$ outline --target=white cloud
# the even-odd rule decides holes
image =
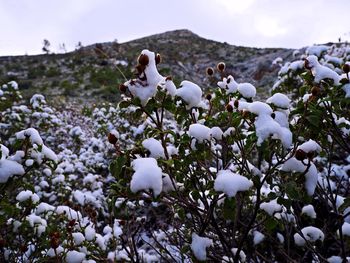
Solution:
[[[286,28],[282,27],[275,18],[263,16],[261,16],[256,18],[254,24],[257,31],[257,32],[266,37],[274,37],[286,34],[287,32]]]
[[[310,0],[306,1],[300,0],[287,1],[283,0],[219,0],[215,1],[207,0],[179,0],[175,1],[157,0],[140,1],[136,0],[54,0],[50,1],[44,0],[31,1],[27,0],[17,0],[15,1],[1,1],[0,10],[0,55],[12,54],[41,53],[42,41],[46,37],[55,48],[61,43],[65,43],[68,48],[72,50],[79,40],[85,45],[117,39],[121,42],[153,34],[175,29],[186,28],[204,37],[223,42],[239,45],[262,47],[292,47],[296,48],[320,42],[337,41],[338,37],[343,36],[349,39],[345,34],[349,32],[348,21],[348,10],[350,10],[350,0]]]

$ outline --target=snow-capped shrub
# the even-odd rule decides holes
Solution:
[[[350,211],[349,194],[350,148],[349,65],[349,48],[341,43],[337,47],[319,46],[309,48],[298,58],[302,51],[294,52],[295,61],[282,63],[281,58],[274,62],[281,66],[277,82],[272,88],[267,100],[259,101],[260,95],[252,84],[236,82],[225,70],[225,63],[220,63],[217,68],[222,79],[215,80],[214,68],[207,69],[212,87],[205,91],[194,83],[186,80],[178,82],[160,74],[156,67],[161,62],[160,55],[147,50],[142,51],[137,60],[137,77],[126,81],[120,87],[122,101],[117,105],[107,104],[74,108],[69,105],[59,112],[40,94],[34,95],[27,104],[21,100],[20,87],[13,81],[0,88],[0,262],[115,262],[186,262],[206,260],[212,262],[295,262],[336,262],[345,261],[349,255]]]
[[[174,260],[179,257],[178,253],[182,250],[182,261],[191,254],[195,260],[232,261],[264,261],[267,257],[273,261],[314,260],[326,259],[336,255],[343,257],[347,253],[345,236],[348,228],[336,238],[331,230],[321,231],[327,223],[333,222],[334,229],[342,229],[340,217],[350,218],[348,212],[349,204],[334,198],[334,191],[343,198],[347,193],[349,176],[330,168],[335,164],[333,157],[337,153],[342,161],[341,165],[349,171],[349,123],[346,116],[349,112],[349,101],[341,87],[350,81],[325,65],[322,56],[329,49],[321,48],[308,48],[305,59],[286,64],[280,71],[280,77],[266,103],[254,100],[256,93],[255,87],[248,83],[237,83],[232,76],[225,76],[223,68],[219,73],[224,78],[217,82],[218,88],[213,87],[204,99],[202,89],[190,81],[183,81],[178,87],[158,73],[152,52],[142,51],[140,56],[145,62],[143,67],[138,66],[139,76],[125,83],[123,102],[118,105],[122,109],[132,108],[146,118],[141,137],[136,139],[135,146],[121,152],[112,165],[112,174],[119,183],[117,194],[128,193],[122,203],[126,204],[135,199],[142,203],[152,201],[157,207],[163,205],[163,212],[171,215],[164,231],[168,237],[154,243],[155,236],[148,236],[155,250],[163,257]],[[142,83],[145,79],[151,83],[158,83],[158,88],[148,95],[146,100],[138,95],[138,89],[142,92],[143,87],[134,86],[130,88],[128,83]],[[332,240],[338,244],[335,249],[327,249],[322,243],[326,240]],[[166,118],[174,121],[173,130],[164,125]],[[135,163],[152,160],[154,171],[148,164],[135,166]],[[161,191],[163,184],[172,185],[169,191]],[[170,154],[169,146],[176,149],[176,155]],[[161,172],[167,180],[160,180]],[[293,245],[292,250],[283,244]],[[143,218],[146,225],[150,218]],[[152,59],[146,59],[144,55],[150,55]]]

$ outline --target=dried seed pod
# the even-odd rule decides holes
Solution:
[[[165,81],[173,80],[172,79],[172,77],[171,76],[167,76],[165,79]]]
[[[120,84],[119,87],[120,92],[125,93],[127,90],[127,86],[123,84]]]
[[[219,62],[221,63],[218,63],[217,67],[218,71],[223,72],[225,70],[225,66],[226,67],[224,62]]]
[[[300,161],[301,161],[307,158],[307,155],[305,151],[301,149],[298,149],[295,153],[295,158]]]
[[[239,107],[239,100],[235,100],[234,103],[234,107],[237,108]]]
[[[307,158],[311,160],[312,159],[314,158],[315,154],[315,152],[313,151],[311,151],[307,153]]]
[[[233,108],[231,104],[227,104],[226,106],[226,110],[229,112],[233,112]]]
[[[344,72],[344,73],[348,74],[350,71],[350,65],[348,64],[344,64],[342,68]]]
[[[214,73],[214,71],[212,67],[208,67],[206,70],[206,74],[209,76],[212,76]]]
[[[149,57],[145,54],[141,54],[138,59],[138,63],[143,66],[147,66],[149,62]]]
[[[162,56],[158,53],[155,55],[155,59],[156,65],[160,64],[162,60],[161,57]]]
[[[318,96],[320,93],[320,87],[316,86],[314,86],[311,90],[311,94],[314,96]]]
[[[212,95],[211,94],[207,94],[206,97],[206,99],[210,101],[212,99]]]
[[[59,247],[60,243],[59,239],[57,238],[51,238],[50,242],[51,248],[55,249]]]
[[[108,139],[109,143],[115,145],[118,141],[118,139],[114,134],[110,133],[108,135]]]

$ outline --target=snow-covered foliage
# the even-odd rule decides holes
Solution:
[[[225,67],[218,67],[222,79],[210,82],[218,85],[207,91],[189,81],[178,82],[160,74],[156,66],[161,62],[160,55],[144,49],[137,60],[137,77],[121,84],[122,99],[118,106],[107,104],[98,107],[90,106],[79,115],[76,109],[67,108],[61,111],[49,106],[50,101],[39,94],[34,95],[27,105],[22,99],[19,86],[13,81],[0,88],[0,262],[126,262],[188,262],[197,261],[224,262],[263,262],[267,259],[273,262],[344,262],[349,255],[350,230],[349,175],[350,170],[349,73],[350,48],[344,44],[331,46],[314,46],[294,53],[294,61],[287,61],[277,58],[273,64],[281,66],[278,78],[268,99],[263,101],[256,100],[256,89],[251,83],[237,83],[231,75],[225,73]]]

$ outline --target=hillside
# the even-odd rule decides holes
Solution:
[[[54,96],[56,101],[64,101],[68,98],[80,98],[84,100],[94,102],[101,101],[119,101],[119,95],[116,91],[119,83],[125,81],[116,67],[120,69],[128,79],[132,75],[133,69],[136,64],[135,58],[142,49],[148,49],[162,54],[162,62],[159,66],[162,75],[173,75],[176,84],[178,80],[187,79],[197,83],[204,88],[208,87],[210,84],[205,75],[205,69],[210,66],[215,67],[216,63],[223,61],[226,63],[227,73],[233,75],[238,82],[246,81],[252,83],[260,90],[267,90],[271,86],[279,68],[272,67],[271,63],[277,56],[289,60],[292,50],[275,48],[263,49],[236,46],[205,39],[187,30],[177,30],[142,38],[121,44],[110,42],[83,47],[73,52],[62,54],[48,54],[29,56],[10,56],[0,57],[0,80],[2,84],[10,80],[17,80],[26,97],[38,92],[48,97]]]

